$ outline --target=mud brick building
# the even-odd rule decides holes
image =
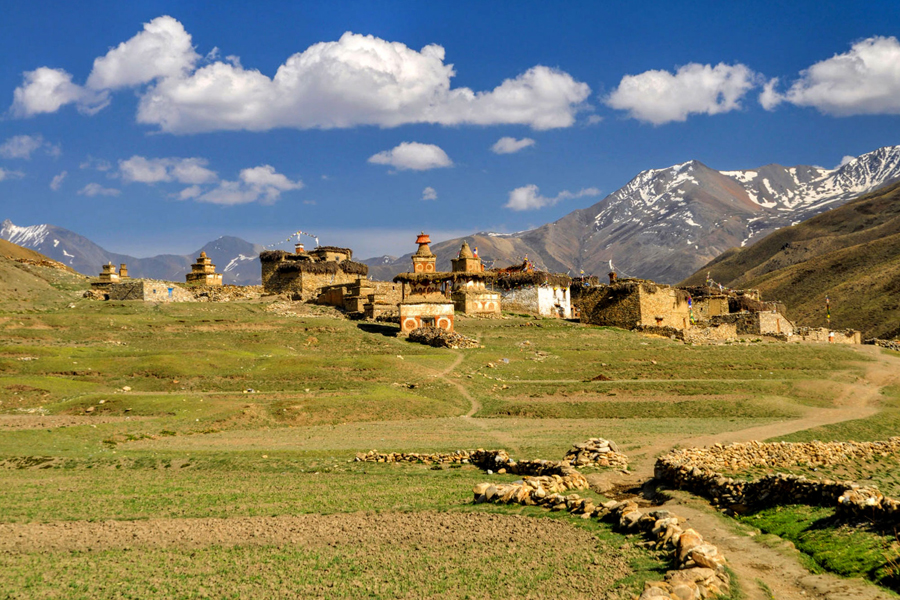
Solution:
[[[291,293],[302,301],[318,299],[321,289],[344,284],[353,284],[366,279],[368,272],[368,265],[352,261],[352,253],[351,249],[325,246],[306,252],[302,244],[297,244],[294,253],[279,250],[262,252],[260,256],[263,289],[267,293]]]
[[[215,273],[215,266],[210,259],[203,250],[197,260],[197,262],[191,265],[191,272],[186,275],[186,282],[190,284],[206,286],[222,286],[223,282],[223,275]]]

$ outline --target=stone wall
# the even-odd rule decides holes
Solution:
[[[634,286],[625,286],[620,284],[616,286],[601,285],[581,295],[582,310],[580,319],[582,323],[586,323],[594,325],[619,327],[625,329],[631,329],[641,325],[641,309],[639,295]]]
[[[812,479],[801,476],[779,473],[752,480],[743,480],[725,476],[721,471],[740,472],[755,467],[774,468],[801,465],[811,468],[900,454],[900,436],[882,442],[782,443],[767,444],[758,442],[676,450],[656,460],[655,477],[675,487],[689,490],[737,513],[779,504],[804,504],[835,507],[840,514],[896,524],[900,522],[900,501],[885,497],[876,489],[863,487],[853,482]]]
[[[195,301],[194,293],[171,282],[140,279],[138,280],[128,280],[124,282],[110,284],[106,291],[109,299],[118,301],[127,300],[134,300],[156,302],[188,302]]]
[[[625,280],[609,285],[602,285],[581,295],[580,302],[582,307],[581,321],[595,325],[620,327],[626,329],[633,329],[641,326],[646,327],[672,328],[682,330],[690,328],[690,312],[687,301],[688,293],[672,287],[642,280]]]
[[[669,327],[685,330],[690,328],[690,313],[687,300],[687,294],[672,287],[654,284],[643,283],[638,286],[640,306],[640,321],[643,326]]]
[[[824,328],[820,328],[800,327],[795,329],[792,341],[798,341],[824,343],[861,344],[862,340],[861,332],[849,329],[837,331]]]

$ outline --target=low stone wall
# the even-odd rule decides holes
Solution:
[[[791,341],[817,342],[824,343],[862,344],[861,332],[852,329],[840,330],[832,330],[825,328],[799,327],[794,330]]]
[[[647,600],[664,598],[674,600],[711,598],[728,592],[730,585],[725,558],[714,545],[706,543],[694,529],[683,530],[680,525],[685,520],[666,510],[656,510],[643,513],[634,501],[608,502],[597,506],[592,499],[573,494],[563,495],[568,491],[589,489],[589,485],[584,476],[572,466],[571,461],[594,460],[594,455],[619,456],[627,465],[627,458],[618,453],[615,443],[601,438],[592,438],[583,443],[574,445],[564,461],[530,460],[513,461],[505,450],[459,450],[448,453],[379,453],[375,450],[356,454],[353,462],[451,464],[471,464],[490,472],[520,474],[523,480],[510,483],[480,483],[473,487],[474,502],[514,503],[530,506],[540,506],[556,511],[566,511],[585,519],[595,518],[610,521],[621,530],[631,533],[641,533],[653,540],[658,548],[670,551],[676,568],[667,572],[664,581],[647,582],[639,600]]]
[[[571,489],[586,489],[587,483],[577,470],[566,461],[532,460],[514,461],[505,450],[491,450],[477,449],[475,450],[460,450],[450,453],[379,453],[375,450],[365,453],[357,453],[353,462],[405,463],[450,464],[472,464],[487,471],[540,477],[545,476],[566,478],[574,475],[573,481],[584,481],[584,487]]]
[[[900,352],[900,341],[896,340],[867,339],[864,343],[870,345],[874,345],[895,351]]]
[[[884,522],[890,524],[900,523],[900,501],[885,497],[875,488],[863,487],[853,482],[811,479],[802,476],[779,473],[748,481],[724,476],[719,469],[734,472],[762,466],[777,468],[797,465],[815,467],[894,455],[900,451],[900,436],[881,442],[812,442],[800,444],[783,443],[767,444],[756,442],[677,450],[657,459],[654,477],[675,487],[688,490],[739,513],[779,504],[803,504],[835,507],[840,515]]]
[[[666,510],[656,510],[643,513],[633,501],[609,502],[596,506],[592,500],[575,494],[562,495],[568,489],[585,489],[577,486],[566,488],[566,479],[550,477],[526,477],[521,481],[505,484],[480,483],[473,487],[474,502],[514,503],[548,508],[555,511],[566,511],[585,519],[595,518],[610,521],[621,530],[631,533],[642,533],[654,541],[657,547],[671,552],[676,568],[667,572],[664,581],[647,582],[639,600],[662,598],[676,600],[708,598],[729,592],[730,579],[725,568],[726,560],[717,547],[704,541],[701,535],[692,529],[683,530],[680,525],[685,520]]]

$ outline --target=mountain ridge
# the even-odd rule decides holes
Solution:
[[[786,167],[772,163],[755,169],[716,171],[696,159],[664,168],[643,170],[622,187],[591,206],[575,210],[557,220],[534,229],[512,234],[480,232],[432,246],[440,264],[447,264],[464,239],[480,247],[480,255],[488,262],[503,266],[521,261],[526,256],[539,267],[553,271],[604,275],[610,260],[624,274],[670,283],[681,280],[729,248],[745,246],[778,228],[799,222],[844,203],[864,193],[900,180],[900,146],[886,146],[855,158],[835,169],[802,165]],[[410,253],[391,263],[367,261],[372,278],[391,279],[395,273],[408,270]]]
[[[806,326],[826,326],[825,297],[831,301],[831,327],[860,329],[867,337],[900,337],[900,183],[895,183],[798,224],[775,231],[752,246],[734,249],[719,256],[683,281],[683,285],[702,285],[708,277],[730,288],[758,288],[764,297],[787,304],[789,317]]]
[[[122,263],[127,263],[131,277],[182,281],[199,254],[204,251],[213,259],[226,284],[251,285],[260,283],[260,269],[258,255],[265,247],[231,236],[223,236],[208,243],[190,255],[161,254],[152,257],[140,258],[108,251],[85,237],[61,227],[45,224],[21,227],[6,219],[0,225],[0,238],[23,247],[34,250],[68,266],[85,275],[96,276],[100,271],[101,265],[111,262],[118,267]]]

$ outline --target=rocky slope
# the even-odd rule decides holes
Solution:
[[[900,145],[869,152],[836,169],[807,166],[786,167],[772,164],[755,169],[718,172],[697,161],[642,172],[623,187],[589,208],[576,210],[557,221],[529,231],[512,234],[480,233],[431,246],[437,255],[439,268],[446,268],[464,238],[477,248],[486,262],[503,266],[521,261],[526,254],[537,266],[554,271],[605,275],[611,260],[622,273],[669,283],[678,282],[729,248],[746,246],[777,229],[797,223],[842,204],[862,194],[900,180]],[[386,279],[409,268],[409,254],[392,262],[381,257],[367,261],[372,277]]]
[[[251,285],[260,284],[260,267],[258,255],[264,248],[235,237],[224,236],[207,244],[190,255],[160,255],[148,258],[139,258],[107,251],[90,240],[64,228],[46,224],[21,227],[6,219],[0,227],[0,239],[34,250],[64,264],[85,275],[96,276],[100,271],[101,265],[111,261],[116,266],[127,263],[130,276],[165,280],[182,281],[200,252],[204,251],[213,259],[226,284]]]
[[[710,275],[715,281],[734,288],[759,288],[765,298],[783,301],[788,306],[788,316],[802,325],[825,326],[825,296],[831,299],[832,327],[860,329],[866,337],[900,337],[900,184],[896,184],[857,199],[796,225],[780,229],[748,247],[728,251],[700,269],[682,283],[700,286]]]

